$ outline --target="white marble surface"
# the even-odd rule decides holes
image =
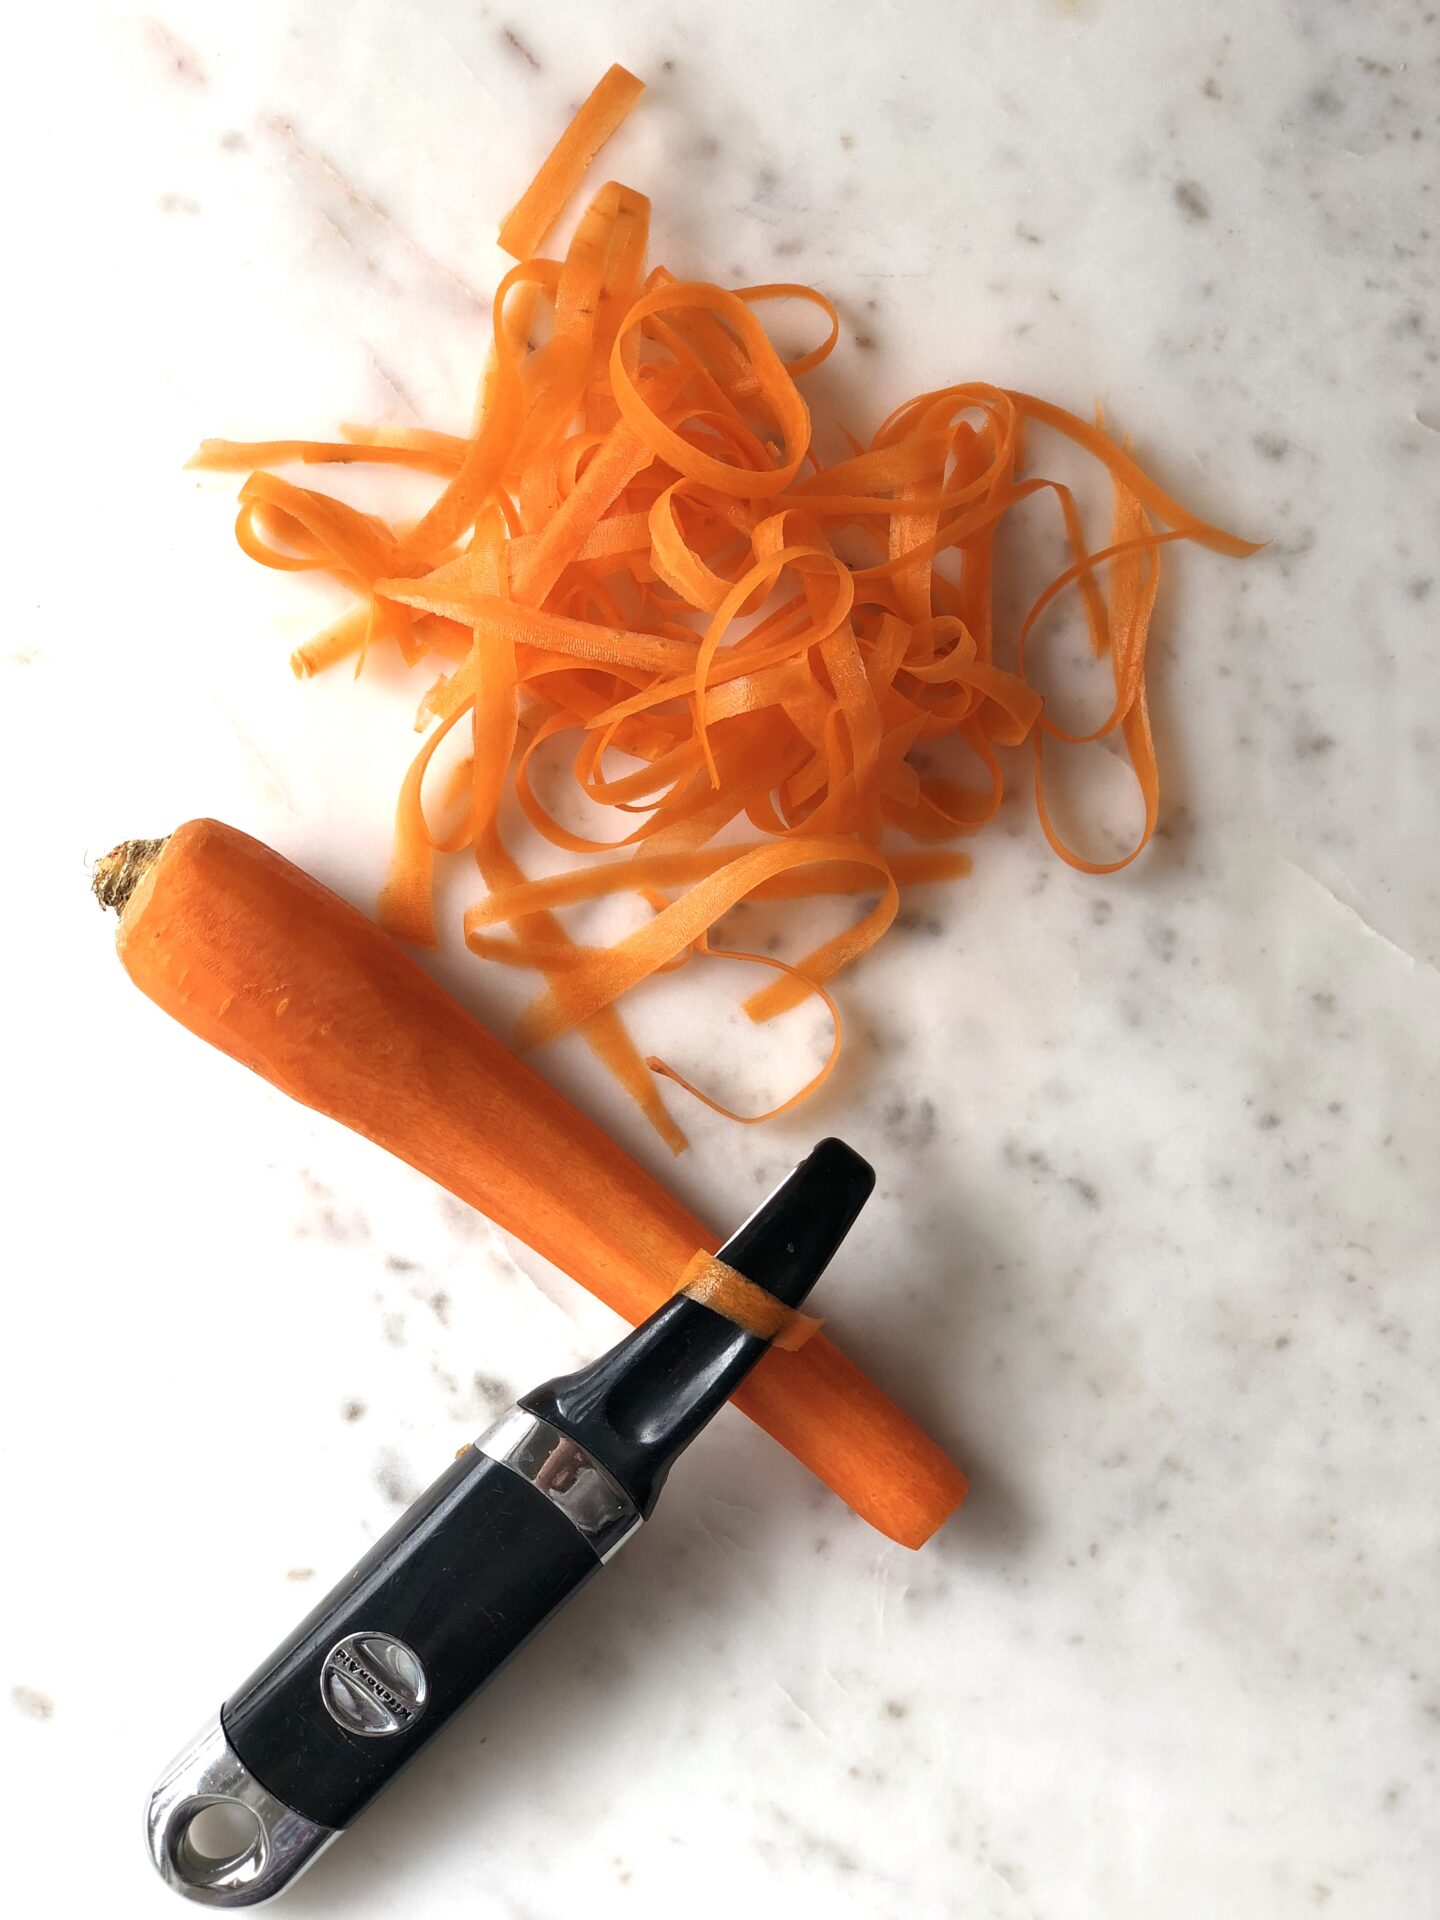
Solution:
[[[821,1130],[843,1131],[878,1162],[881,1192],[824,1294],[852,1350],[959,1451],[975,1482],[963,1514],[919,1557],[871,1534],[739,1416],[725,1416],[677,1476],[657,1524],[293,1895],[299,1916],[613,1920],[667,1912],[1019,1920],[1422,1920],[1438,1911],[1435,1412],[1440,912],[1436,835],[1440,449],[1435,11],[1410,0],[1156,7],[1147,0],[582,6],[154,2],[33,11],[10,34],[7,221],[33,255],[7,297],[8,528],[0,719],[7,822],[6,1521],[3,1736],[9,1887],[24,1914],[163,1915],[136,1830],[149,1779],[185,1733],[510,1392],[594,1350],[613,1330],[603,1310],[413,1176],[203,1050],[126,987],[85,886],[88,855],[207,810],[255,830],[363,901],[381,872],[390,792],[410,749],[401,676],[292,684],[285,654],[316,616],[305,589],[247,567],[231,547],[225,485],[179,471],[202,433],[325,432],[338,417],[464,422],[497,257],[493,228],[568,108],[612,57],[656,82],[611,166],[656,196],[658,250],[678,269],[819,280],[858,332],[826,378],[858,421],[947,378],[987,376],[1109,411],[1188,500],[1274,542],[1248,565],[1178,554],[1160,627],[1155,696],[1167,788],[1164,838],[1122,878],[1087,880],[1053,862],[1022,803],[976,847],[974,879],[932,900],[845,989],[857,1041],[825,1102],[758,1134],[688,1114],[696,1146],[672,1177],[721,1220]],[[807,1024],[772,1051],[685,979],[635,1015],[647,1039],[757,1095],[810,1052]],[[660,1157],[572,1047],[543,1063],[654,1164]],[[451,951],[436,964],[503,1029],[515,997]]]

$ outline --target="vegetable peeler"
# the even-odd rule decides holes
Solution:
[[[146,1830],[151,1860],[172,1889],[213,1908],[254,1906],[283,1892],[351,1823],[417,1752],[650,1517],[672,1465],[767,1351],[770,1342],[702,1302],[679,1292],[609,1351],[581,1370],[549,1381],[525,1395],[455,1461],[249,1677],[166,1769],[147,1803]],[[873,1190],[874,1171],[853,1149],[833,1138],[818,1144],[722,1248],[718,1259],[789,1308],[805,1300]]]

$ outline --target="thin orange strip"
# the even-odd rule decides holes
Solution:
[[[785,1305],[771,1293],[714,1256],[699,1251],[685,1267],[678,1292],[723,1316],[744,1330],[785,1351],[797,1351],[823,1327],[823,1320]]]

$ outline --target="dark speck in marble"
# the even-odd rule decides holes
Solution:
[[[673,74],[677,69],[677,64],[674,59],[666,59],[661,62],[661,71],[667,74]]]
[[[1267,459],[1278,462],[1284,460],[1291,451],[1291,442],[1283,436],[1270,432],[1262,432],[1253,436],[1253,443],[1258,451]]]
[[[162,61],[169,76],[179,84],[193,88],[204,88],[208,83],[208,77],[197,53],[167,27],[158,21],[152,19],[145,22],[146,32],[152,48]]]
[[[1343,111],[1344,101],[1332,86],[1322,85],[1313,88],[1307,97],[1306,105],[1311,112],[1323,117],[1335,117]]]
[[[55,1710],[54,1702],[49,1695],[39,1689],[25,1685],[16,1685],[11,1688],[10,1695],[11,1703],[15,1710],[28,1718],[41,1721],[48,1721],[53,1717]]]
[[[407,1506],[413,1501],[419,1490],[403,1460],[394,1450],[387,1448],[381,1452],[376,1465],[374,1476],[375,1483],[386,1499],[396,1505]]]
[[[906,1151],[920,1151],[932,1144],[938,1132],[938,1117],[934,1102],[926,1096],[912,1102],[902,1099],[893,1100],[883,1109],[882,1124],[888,1139],[896,1146]]]
[[[1047,1154],[1038,1149],[1021,1150],[1014,1142],[1007,1142],[1003,1152],[1007,1164],[1017,1167],[1023,1166],[1037,1176],[1044,1177],[1053,1173],[1053,1166]]]
[[[249,151],[250,143],[245,134],[237,129],[230,129],[221,135],[218,143],[221,150],[228,153],[239,153]]]
[[[542,71],[542,64],[531,49],[509,25],[502,29],[502,41],[533,70],[537,72]]]
[[[756,200],[765,201],[773,198],[780,185],[779,175],[772,167],[764,166],[759,169],[755,177],[753,196]]]
[[[869,334],[856,334],[854,338],[854,344],[857,349],[864,351],[874,351],[876,344],[874,337]]]
[[[476,1371],[472,1377],[473,1389],[484,1404],[492,1406],[502,1406],[508,1404],[512,1396],[511,1390],[506,1381],[498,1376]]]
[[[1064,1184],[1074,1192],[1087,1208],[1098,1212],[1102,1204],[1098,1190],[1089,1180],[1076,1176],[1069,1176]]]
[[[1016,237],[1026,244],[1040,246],[1044,244],[1044,239],[1042,235],[1018,221],[1014,229]]]
[[[893,1699],[885,1701],[884,1711],[887,1717],[897,1720],[905,1718],[908,1712],[907,1706],[903,1702]]]
[[[1410,598],[1418,602],[1427,599],[1434,585],[1432,577],[1415,577],[1408,582],[1406,590]]]
[[[1295,757],[1301,759],[1316,758],[1329,753],[1337,744],[1333,736],[1320,732],[1311,731],[1299,734],[1294,743]]]
[[[1326,990],[1317,990],[1311,994],[1311,1003],[1320,1013],[1328,1015],[1335,1012],[1337,1004],[1336,996],[1333,992]]]
[[[355,1423],[364,1417],[367,1411],[367,1406],[363,1399],[353,1396],[343,1401],[341,1407],[341,1418],[348,1423]]]
[[[418,1270],[418,1263],[396,1254],[388,1254],[385,1259],[385,1267],[387,1271],[398,1274],[410,1273]]]
[[[853,150],[855,145],[855,140],[853,136],[848,134],[841,134],[839,137],[839,142],[843,150],[848,152]]]
[[[1281,1116],[1273,1110],[1268,1110],[1259,1116],[1256,1123],[1259,1130],[1264,1131],[1273,1131],[1279,1128],[1281,1124]]]
[[[422,1300],[431,1310],[442,1327],[448,1327],[451,1303],[448,1294],[443,1290],[438,1289],[428,1293],[416,1289],[416,1297]]]
[[[1293,536],[1275,539],[1271,544],[1272,551],[1283,560],[1302,558],[1313,550],[1316,540],[1316,531],[1310,527],[1302,527]],[[1282,573],[1288,577],[1288,571],[1282,566]]]
[[[1093,925],[1100,926],[1106,924],[1113,916],[1113,905],[1109,900],[1102,898],[1092,899],[1090,906],[1090,918]]]
[[[938,916],[921,913],[912,909],[908,909],[897,915],[895,923],[897,930],[914,932],[931,937],[938,937],[944,932],[944,924]]]
[[[1192,180],[1184,180],[1176,183],[1173,189],[1174,198],[1183,216],[1192,223],[1206,222],[1210,217],[1211,211],[1208,196],[1200,185]]]
[[[1224,97],[1218,81],[1214,75],[1209,75],[1203,83],[1201,90],[1205,97],[1219,102]]]

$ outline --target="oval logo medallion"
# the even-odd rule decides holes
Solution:
[[[369,1738],[404,1732],[414,1725],[423,1711],[428,1691],[423,1667],[413,1651],[395,1637],[374,1630],[350,1634],[330,1650],[323,1663],[320,1681],[322,1698],[329,1714],[347,1732]]]

